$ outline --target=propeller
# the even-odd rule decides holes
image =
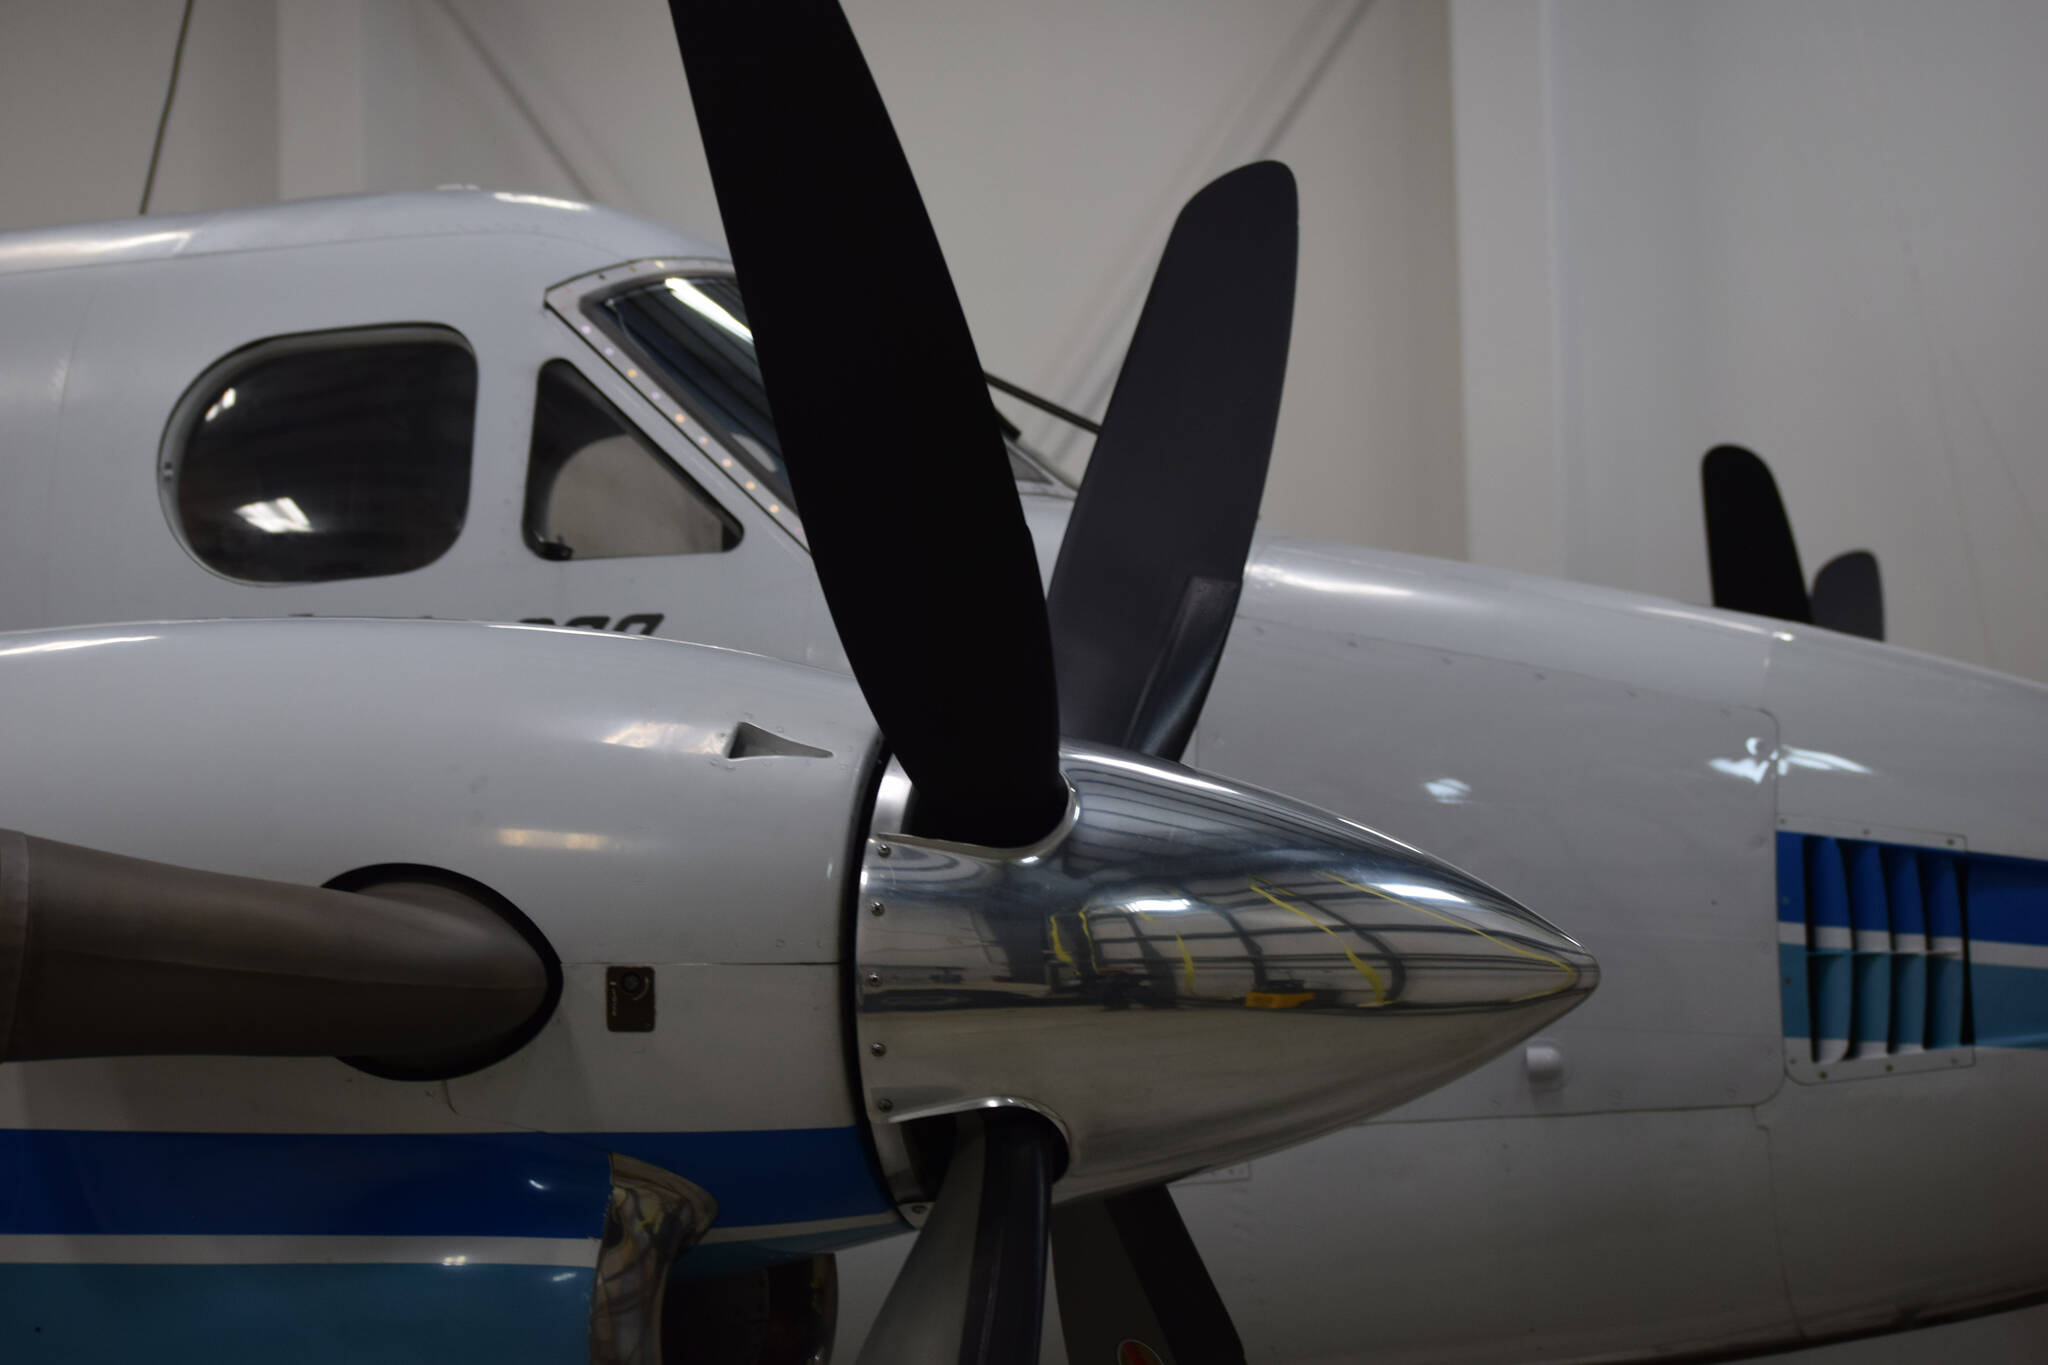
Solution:
[[[1236,605],[1276,427],[1287,359],[1297,258],[1297,201],[1292,173],[1278,162],[1260,162],[1227,173],[1198,192],[1180,212],[1153,279],[1067,529],[1051,585],[1048,606],[1057,655],[1061,730],[1071,736],[1178,760],[1200,709]]]
[[[1881,641],[1885,638],[1883,593],[1879,567],[1875,556],[1867,550],[1850,550],[1824,564],[1814,580],[1811,599],[1814,622],[1822,627]]]
[[[1884,612],[1881,579],[1876,558],[1867,550],[1848,551],[1823,565],[1809,595],[1789,519],[1770,469],[1759,456],[1740,446],[1717,446],[1703,457],[1701,472],[1713,602],[1718,607],[1828,628],[1877,640],[1884,639]]]
[[[1234,615],[1277,425],[1291,328],[1298,245],[1298,208],[1292,173],[1276,162],[1261,162],[1229,172],[1198,192],[1178,216],[1148,294],[1063,542],[1048,596],[1065,734],[1178,761],[1198,718]],[[1126,1339],[1160,1344],[1167,1365],[1241,1362],[1245,1355],[1227,1312],[1166,1187],[1154,1186],[1100,1200],[1066,1204],[1052,1214],[1054,1261],[1069,1359],[1110,1360]]]
[[[678,41],[773,415],[822,586],[856,680],[915,792],[911,832],[983,845],[1020,846],[1049,833],[1066,808],[1057,762],[1058,731],[1175,759],[1188,742],[1234,612],[1276,422],[1292,317],[1296,222],[1293,176],[1270,161],[1231,172],[1194,197],[1175,224],[1127,356],[1055,571],[1049,611],[972,338],[911,172],[845,15],[833,1],[670,0]],[[869,1341],[898,1354],[914,1336],[964,1361],[1036,1361],[1051,1183],[1063,1150],[1050,1123],[1022,1111],[965,1121],[930,1220]],[[1205,1335],[1216,1350],[1179,1358],[1242,1360],[1235,1333],[1167,1192],[1158,1187],[1104,1201],[1076,1216],[1108,1219],[1118,1235],[1100,1241],[1100,1273],[1075,1275],[1092,1251],[1062,1235],[1061,1296],[1075,1320],[1120,1333],[1127,1301],[1181,1342]],[[915,416],[888,432],[899,478],[879,482],[843,451],[850,415],[872,406]],[[918,621],[945,621],[944,631],[910,630],[889,604],[915,599]]]
[[[1790,621],[1812,623],[1812,610],[1792,531],[1772,473],[1759,456],[1741,447],[1726,445],[1712,448],[1702,460],[1701,473],[1713,601],[1715,606]]]

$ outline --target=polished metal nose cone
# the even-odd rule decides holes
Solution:
[[[991,1104],[1022,1104],[1054,1120],[1069,1144],[1062,1198],[1126,1188],[1245,1158],[1354,1122],[1421,1094],[1484,1062],[1574,1007],[1598,982],[1595,960],[1560,930],[1492,888],[1417,850],[1300,802],[1120,752],[1069,743],[1061,762],[1074,795],[1066,822],[1040,845],[1008,852],[880,834],[867,847],[856,936],[856,1016],[865,1100],[892,1183],[904,1200],[924,1196],[897,1129],[915,1119]]]

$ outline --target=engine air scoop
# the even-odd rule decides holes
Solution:
[[[1501,893],[1431,856],[1311,806],[1159,761],[1069,742],[1060,757],[1072,796],[1066,821],[1040,845],[1005,851],[879,833],[867,842],[856,931],[857,1019],[864,1097],[895,1192],[905,1201],[928,1197],[894,1128],[918,1118],[991,1105],[1023,1105],[1053,1120],[1068,1143],[1060,1198],[1119,1190],[1242,1159],[1352,1123],[1419,1095],[1479,1065],[1576,1006],[1598,983],[1596,961],[1566,934]]]

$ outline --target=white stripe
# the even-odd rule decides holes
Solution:
[[[1985,941],[1972,941],[1969,951],[1971,959],[1980,964],[2041,969],[2048,969],[2048,945]]]
[[[711,1244],[775,1240],[871,1227],[880,1228],[900,1223],[897,1215],[893,1211],[873,1214],[812,1221],[732,1227],[715,1227],[702,1238],[700,1244]]]
[[[448,1265],[493,1264],[592,1268],[596,1262],[600,1242],[593,1238],[321,1236],[307,1237],[261,1235],[119,1235],[41,1234],[0,1236],[0,1263],[113,1264],[416,1264]]]
[[[1781,944],[1805,948],[1807,941],[1807,932],[1803,923],[1797,922],[1779,921],[1779,940]]]
[[[1814,930],[1813,944],[1816,949],[1836,951],[1846,951],[1853,948],[1852,931],[1844,926],[1816,926]]]

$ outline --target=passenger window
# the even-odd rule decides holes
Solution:
[[[455,542],[464,522],[469,491],[477,373],[475,358],[459,334],[443,327],[407,326],[322,333],[272,339],[231,355],[200,377],[174,411],[161,467],[167,510],[186,545],[206,566],[230,578],[263,583],[323,581],[403,573],[433,563]]]
[[[635,428],[572,366],[556,359],[543,366],[538,382],[525,504],[524,533],[529,547],[546,559],[580,559],[711,553],[732,549],[742,537],[739,523]]]

